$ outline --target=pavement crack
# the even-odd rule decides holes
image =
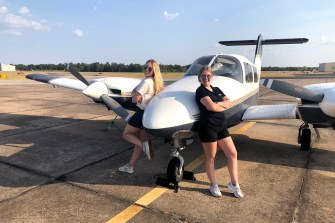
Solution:
[[[298,221],[298,216],[300,209],[300,208],[302,204],[301,202],[303,194],[304,191],[307,183],[307,174],[309,170],[310,163],[310,159],[313,151],[312,152],[312,147],[308,153],[307,160],[303,177],[302,176],[301,184],[299,192],[299,196],[296,203],[296,207],[295,207],[293,216],[292,223],[297,223]]]

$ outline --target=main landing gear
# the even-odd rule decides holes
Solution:
[[[170,161],[167,168],[167,175],[166,173],[167,178],[158,177],[155,184],[162,186],[173,189],[177,192],[179,191],[179,183],[182,179],[191,180],[196,180],[193,172],[187,171],[184,170],[184,160],[180,153],[183,149],[185,149],[187,145],[191,144],[193,141],[194,132],[186,130],[180,130],[182,131],[175,132],[172,136],[173,140],[172,141],[172,154],[173,158]]]
[[[301,144],[301,150],[306,151],[310,150],[312,145],[312,139],[311,141],[312,136],[311,135],[311,131],[308,124],[307,123],[303,123],[300,127],[299,129],[298,138],[298,143]],[[317,135],[317,138],[320,138],[320,135],[317,129],[315,128],[314,128]]]

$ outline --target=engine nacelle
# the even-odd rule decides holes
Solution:
[[[108,95],[109,91],[109,90],[105,83],[101,82],[95,82],[91,84],[86,88],[82,91],[82,93],[91,98],[95,100],[100,101],[101,99],[100,100],[101,95]]]
[[[321,103],[320,102],[320,107],[323,112],[329,116],[334,117],[335,117],[335,89],[330,89],[332,90],[329,90],[324,93],[324,97]]]

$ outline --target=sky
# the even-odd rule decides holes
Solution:
[[[143,64],[147,60],[152,58],[163,64],[169,64],[188,65],[201,56],[218,53],[239,54],[244,56],[253,61],[255,46],[223,46],[217,43],[224,40],[255,40],[261,33],[264,39],[289,38],[308,38],[310,42],[294,45],[267,45],[263,47],[263,61],[262,66],[300,66],[317,67],[320,63],[335,62],[335,31],[334,27],[335,19],[335,0],[270,0],[236,0],[232,1],[218,0],[121,0],[0,0],[0,63],[13,64],[39,64],[78,63],[111,62],[128,64],[133,63]]]

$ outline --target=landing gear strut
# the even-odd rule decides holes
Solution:
[[[310,150],[311,148],[311,130],[309,129],[309,125],[307,123],[303,123],[300,127],[299,130],[298,139],[298,143],[301,144],[301,150],[306,151]]]
[[[182,130],[181,131],[175,132],[172,136],[173,139],[172,144],[173,148],[172,149],[172,154],[171,154],[173,157],[170,161],[167,168],[167,179],[166,179],[159,177],[157,178],[156,183],[158,185],[166,187],[173,189],[177,192],[179,191],[179,183],[182,179],[191,180],[196,180],[193,172],[187,171],[184,170],[184,160],[182,156],[180,155],[180,151],[186,148],[186,146],[192,143],[193,141],[194,132],[190,131]]]

